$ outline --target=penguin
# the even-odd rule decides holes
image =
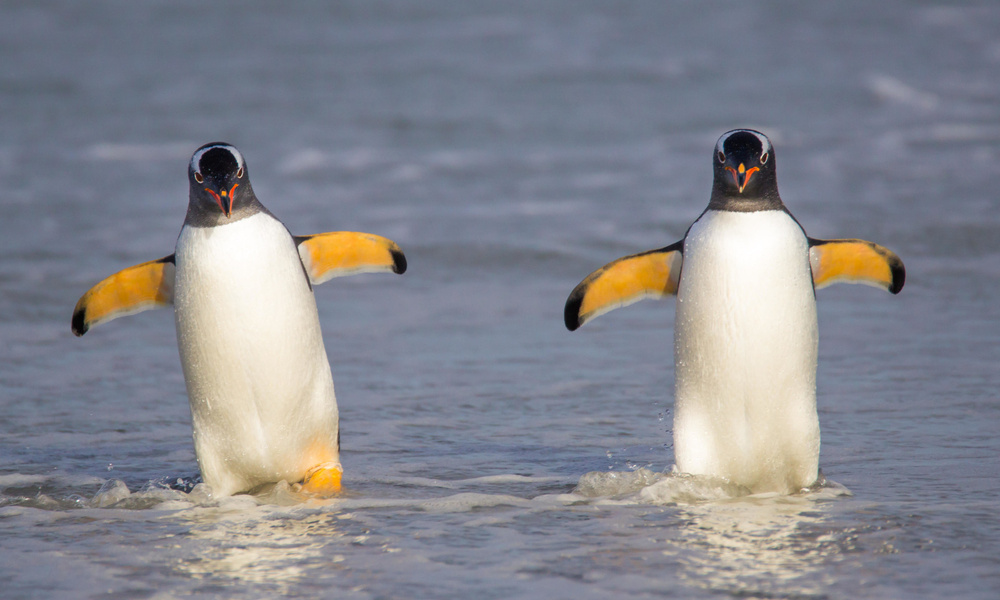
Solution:
[[[816,404],[816,379],[818,338],[816,290],[838,282],[865,284],[898,294],[904,285],[905,271],[901,258],[881,245],[858,239],[821,240],[809,237],[778,196],[775,150],[766,135],[751,129],[735,129],[720,136],[712,155],[714,178],[709,204],[678,243],[621,258],[588,275],[569,295],[564,310],[565,326],[571,331],[605,312],[651,297],[677,296],[674,333],[675,403],[673,428],[676,472],[722,478],[754,492],[796,493],[815,484],[819,478],[820,429]]]
[[[302,483],[302,491],[322,495],[336,494],[341,486],[339,418],[331,371],[322,336],[313,286],[335,277],[367,272],[406,272],[406,259],[396,242],[368,233],[340,232],[295,236],[259,201],[252,188],[245,157],[230,143],[216,142],[197,148],[188,165],[189,205],[173,254],[125,269],[101,281],[82,296],[74,309],[71,328],[80,337],[93,327],[119,317],[159,307],[173,306],[179,352],[191,408],[195,453],[204,480],[219,497],[248,492],[274,482]]]

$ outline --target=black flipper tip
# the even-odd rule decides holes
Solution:
[[[85,321],[85,310],[79,310],[74,311],[71,323],[71,327],[74,334],[78,337],[83,336],[89,329]]]
[[[905,269],[901,260],[896,260],[890,265],[892,276],[892,282],[888,290],[892,294],[898,294],[903,289],[905,281]]]
[[[405,256],[402,251],[393,249],[391,253],[393,260],[393,265],[392,269],[394,273],[399,274],[405,273],[407,266],[407,262]]]
[[[582,324],[579,317],[579,310],[582,303],[582,296],[573,292],[567,301],[564,311],[564,320],[566,328],[570,331],[576,331]]]

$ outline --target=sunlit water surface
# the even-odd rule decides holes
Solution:
[[[1000,412],[998,342],[1000,338],[1000,6],[988,2],[720,3],[458,3],[50,2],[0,3],[0,578],[3,598],[70,597],[608,598],[996,598],[1000,593]],[[826,484],[795,496],[745,496],[723,482],[671,476],[673,301],[647,302],[610,314],[571,334],[562,327],[562,302],[583,275],[616,257],[678,240],[708,202],[711,148],[719,134],[738,125],[762,128],[775,142],[783,198],[811,236],[872,238],[901,254],[908,268],[907,286],[897,298],[866,287],[838,286],[820,292],[819,402]],[[254,496],[213,499],[197,481],[189,415],[169,310],[111,322],[76,340],[68,329],[72,306],[89,286],[117,269],[171,253],[186,208],[186,163],[194,147],[219,138],[238,145],[250,163],[258,196],[297,234],[344,229],[384,234],[402,245],[411,267],[403,277],[369,275],[331,281],[315,290],[342,411],[346,492],[334,501],[306,500],[281,483]]]

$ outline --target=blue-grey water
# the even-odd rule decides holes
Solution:
[[[1000,592],[1000,5],[994,2],[461,2],[38,2],[0,2],[0,595],[4,598],[609,598],[998,598]],[[907,264],[907,285],[897,298],[861,285],[820,290],[819,403],[826,488],[799,496],[735,498],[724,490],[670,477],[673,300],[649,301],[609,314],[571,334],[561,324],[564,298],[587,273],[614,258],[677,241],[708,202],[713,144],[722,131],[743,126],[761,128],[775,142],[782,196],[811,236],[871,238],[897,251]],[[198,144],[231,141],[246,154],[260,199],[297,234],[346,229],[384,234],[402,245],[411,266],[404,276],[370,275],[334,280],[315,289],[341,410],[346,493],[338,500],[300,502],[285,489],[220,500],[170,484],[196,482],[190,417],[168,309],[110,322],[77,340],[68,327],[73,305],[86,289],[117,269],[171,253],[187,204],[186,164]]]

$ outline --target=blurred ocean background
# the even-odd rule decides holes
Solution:
[[[0,1],[0,596],[7,598],[853,598],[1000,598],[1000,4],[991,1],[505,2],[156,2]],[[735,498],[727,490],[671,477],[673,300],[642,302],[568,333],[561,315],[567,294],[590,271],[617,257],[675,242],[708,203],[713,143],[735,126],[760,128],[775,144],[782,197],[811,236],[868,238],[894,249],[907,264],[907,286],[897,298],[864,286],[836,286],[819,292],[821,464],[830,486],[800,496]],[[403,247],[411,267],[404,276],[368,275],[334,280],[315,289],[340,404],[346,492],[339,500],[300,502],[280,486],[263,495],[214,500],[197,487],[190,420],[170,310],[148,312],[99,327],[80,340],[69,332],[73,304],[91,285],[121,268],[171,253],[187,207],[187,160],[199,144],[230,141],[246,155],[259,198],[297,234],[356,229],[391,237]]]

